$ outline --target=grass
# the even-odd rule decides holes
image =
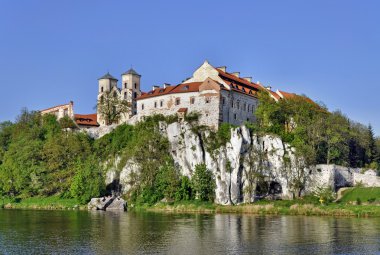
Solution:
[[[351,203],[361,204],[359,203],[368,204],[366,203],[373,204],[378,204],[380,201],[380,188],[378,187],[365,188],[363,187],[356,187],[354,188],[348,189],[343,192],[342,197],[339,201],[339,203],[346,203],[353,204]]]
[[[292,200],[260,201],[251,204],[231,205],[219,205],[207,202],[193,201],[186,201],[167,203],[158,203],[152,206],[140,206],[132,209],[137,210],[157,211],[179,213],[233,213],[246,214],[269,215],[291,215],[324,216],[362,217],[380,217],[380,206],[376,204],[366,204],[358,205],[351,203],[330,203],[325,205],[321,205],[316,197],[309,196],[301,199]],[[344,193],[343,198],[348,199]],[[365,194],[369,194],[366,190]],[[356,196],[353,200],[356,201]]]
[[[84,209],[86,206],[79,206],[79,204],[75,199],[61,198],[57,196],[53,196],[49,197],[33,197],[21,199],[15,199],[5,198],[0,201],[0,206],[9,209],[43,209],[55,210],[78,209]]]

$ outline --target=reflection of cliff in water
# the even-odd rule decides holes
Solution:
[[[55,253],[62,254],[150,254],[155,253],[168,254],[238,254],[242,253],[249,254],[369,254],[379,253],[380,245],[377,235],[380,231],[380,221],[374,219],[288,216],[276,216],[264,217],[249,215],[223,214],[185,214],[104,212],[100,211],[87,212],[75,211],[34,211],[0,210],[0,254],[23,254],[27,249],[30,253],[47,254]]]

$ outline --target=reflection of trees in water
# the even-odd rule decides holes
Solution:
[[[224,214],[209,215],[195,214],[132,213],[106,212],[52,211],[0,211],[0,253],[7,253],[16,254],[23,253],[27,250],[42,254],[50,253],[113,254],[157,253],[186,254],[239,253],[294,254],[332,254],[340,253],[373,254],[379,251],[380,245],[377,237],[380,230],[380,222],[376,219],[288,216],[276,216],[266,217],[250,215]]]

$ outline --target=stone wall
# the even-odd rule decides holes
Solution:
[[[41,111],[41,115],[47,114],[51,114],[55,115],[58,119],[64,118],[62,117],[67,116],[73,119],[74,119],[74,113],[73,106],[73,102],[71,101],[70,103],[53,107],[46,109]]]
[[[222,97],[221,102],[222,121],[230,123],[236,125],[240,125],[247,121],[250,122],[254,122],[256,119],[254,114],[258,104],[258,99],[252,96],[240,93],[236,91],[230,91],[222,90],[221,93]]]
[[[141,99],[137,101],[138,117],[139,119],[143,119],[144,116],[148,116],[156,114],[162,114],[166,116],[176,114],[180,108],[188,108],[188,113],[193,112],[197,112],[201,114],[200,116],[199,123],[201,125],[205,125],[209,126],[213,128],[217,128],[219,121],[219,115],[220,95],[217,91],[213,90],[205,90],[200,92],[193,92],[170,94],[155,97],[151,98]],[[180,99],[180,102],[177,106],[176,99]],[[194,98],[194,103],[191,103],[191,98]]]
[[[362,169],[358,168],[350,168],[336,165],[332,165],[320,164],[310,170],[311,181],[308,187],[309,190],[314,190],[318,188],[330,188],[335,191],[343,187],[352,187],[356,185],[360,184],[366,187],[380,187],[380,177],[376,176],[376,171],[372,170],[368,170],[362,174]]]

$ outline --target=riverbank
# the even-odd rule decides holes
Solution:
[[[326,204],[321,204],[316,197],[306,197],[294,200],[259,201],[252,204],[226,205],[220,205],[208,202],[197,201],[163,202],[152,205],[132,206],[127,209],[131,211],[146,211],[159,212],[182,213],[207,213],[209,214],[222,213],[253,214],[260,215],[299,215],[322,216],[368,217],[380,217],[380,188],[363,188],[357,187],[355,188],[349,188],[342,192],[342,196],[339,201]],[[0,202],[0,207],[6,209],[24,209],[47,210],[87,210],[87,205],[80,205],[76,199],[62,198],[55,196],[50,197],[35,197],[20,199],[15,199],[3,198]]]
[[[341,194],[339,201],[321,204],[318,198],[310,196],[294,200],[259,201],[252,204],[228,205],[219,205],[205,202],[193,201],[188,201],[168,203],[158,203],[152,206],[142,206],[134,208],[134,210],[143,210],[161,212],[188,213],[235,213],[246,214],[269,215],[295,215],[334,216],[357,217],[380,217],[380,188],[372,188],[357,187],[345,189]]]
[[[0,207],[6,209],[23,209],[46,210],[87,210],[87,205],[79,205],[76,199],[68,198],[62,198],[54,196],[49,197],[33,197],[21,199],[17,198],[16,199],[4,198],[0,201]]]
[[[245,214],[268,215],[292,215],[315,216],[335,216],[358,217],[380,217],[380,205],[356,205],[338,204],[334,203],[326,205],[319,205],[307,203],[297,203],[297,201],[266,201],[264,202],[260,202],[253,204],[231,205],[218,205],[210,203],[183,202],[169,203],[159,203],[152,206],[145,206],[133,208],[132,210],[143,210],[157,212],[188,213],[232,213]]]

